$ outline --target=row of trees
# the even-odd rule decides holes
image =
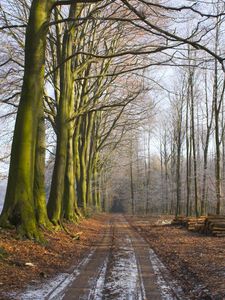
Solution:
[[[170,82],[161,81],[160,86],[164,84],[163,103],[158,106],[161,112],[154,123],[148,123],[148,130],[139,128],[140,133],[132,142],[136,147],[131,159],[134,171],[130,173],[130,168],[125,164],[125,174],[133,183],[131,189],[127,183],[125,190],[120,184],[113,181],[115,187],[114,191],[116,199],[120,190],[127,206],[133,211],[134,201],[136,205],[136,211],[147,212],[165,212],[177,215],[181,214],[188,215],[203,215],[207,213],[213,213],[220,214],[224,212],[224,95],[224,73],[216,58],[203,61],[194,47],[189,45],[182,48],[176,58],[179,62],[179,67],[175,68],[174,73],[170,74]],[[223,10],[223,4],[219,1],[213,3],[215,14],[214,25],[209,42],[214,49],[214,53],[219,56],[223,56],[223,32],[224,24],[223,17],[218,13]]]
[[[194,111],[194,69],[201,65],[202,61],[194,62],[196,57],[191,57],[192,49],[204,51],[207,60],[213,58],[215,67],[214,100],[214,112],[217,142],[219,138],[219,116],[224,93],[222,88],[220,103],[218,94],[219,86],[218,79],[223,70],[223,59],[217,45],[219,40],[217,36],[213,47],[205,45],[214,30],[217,34],[222,23],[223,14],[220,5],[214,5],[206,12],[203,4],[202,11],[193,6],[173,7],[141,0],[129,1],[104,1],[96,0],[66,1],[34,0],[30,3],[24,0],[11,0],[1,6],[1,29],[3,40],[3,47],[1,69],[2,101],[4,105],[4,118],[12,118],[16,112],[15,128],[13,136],[10,165],[6,195],[3,209],[0,219],[1,227],[16,226],[21,235],[39,239],[40,235],[39,227],[61,226],[62,220],[76,221],[82,214],[86,214],[90,208],[98,210],[107,206],[107,197],[108,166],[113,166],[113,154],[120,144],[129,143],[128,152],[131,158],[129,163],[132,212],[135,212],[132,157],[135,149],[131,136],[135,127],[143,126],[143,121],[149,120],[155,101],[149,99],[149,90],[163,87],[157,82],[150,83],[146,80],[149,74],[142,71],[160,65],[185,65],[188,70],[187,82],[182,93],[178,93],[181,110],[186,102],[186,123],[191,125],[186,127],[188,167],[193,156],[194,187],[197,194],[197,162]],[[177,214],[181,212],[180,174],[182,150],[182,138],[181,127],[183,115],[178,113],[176,133],[173,137],[173,145],[177,145],[176,152]],[[55,157],[48,202],[46,198],[45,171],[46,167],[46,148]],[[150,133],[147,139],[148,158],[144,161],[147,192],[146,212],[150,210]],[[185,22],[193,22],[191,34],[179,34],[181,26],[175,22],[177,11]],[[217,173],[217,213],[220,213],[220,174]],[[184,45],[188,45],[188,63],[181,61]],[[196,215],[198,208],[198,196],[195,205]],[[189,14],[188,19],[185,13],[188,9]],[[102,190],[102,201],[99,197]]]
[[[66,9],[63,3],[44,1],[33,1],[30,8],[26,2],[19,2],[19,16],[23,16],[22,20],[26,22],[26,14],[30,14],[27,25],[12,25],[19,28],[26,26],[25,45],[21,42],[21,50],[25,50],[24,73],[21,95],[18,107],[12,146],[8,183],[4,205],[0,220],[1,226],[16,226],[21,235],[39,239],[39,227],[51,228],[52,225],[61,226],[62,220],[75,221],[88,213],[90,209],[101,210],[99,186],[101,171],[107,158],[100,160],[100,150],[105,147],[104,156],[108,155],[119,141],[121,133],[107,144],[109,138],[126,109],[131,110],[132,102],[145,92],[143,85],[135,74],[122,77],[134,63],[128,55],[124,58],[113,53],[123,51],[134,34],[133,31],[124,39],[125,29],[121,24],[110,21],[105,24],[102,20],[104,14],[112,16],[117,13],[116,5],[113,11],[105,2],[102,6],[90,5],[83,3],[72,3]],[[57,141],[53,149],[54,163],[48,202],[46,200],[45,169],[46,140],[45,136],[46,125]],[[14,50],[18,49],[18,40],[23,41],[22,32],[13,30],[13,35],[10,39],[11,45],[17,43]],[[3,102],[17,106],[16,98],[19,93],[14,93],[15,97],[10,96]],[[3,10],[3,17],[6,29],[11,33],[8,17]],[[17,57],[11,57],[5,61],[4,66],[15,64]],[[11,80],[11,74],[7,74],[7,78]],[[9,70],[5,66],[5,74]]]
[[[224,212],[224,188],[225,174],[224,164],[225,160],[224,137],[224,73],[218,72],[216,62],[212,61],[213,68],[200,70],[190,65],[181,68],[177,68],[173,77],[174,81],[173,87],[170,92],[166,91],[163,95],[164,102],[156,106],[160,112],[155,114],[150,121],[145,120],[145,126],[139,127],[130,142],[131,155],[121,147],[118,155],[121,157],[121,152],[126,153],[123,158],[123,169],[122,178],[112,179],[109,184],[112,193],[115,199],[121,199],[125,210],[143,213],[166,213],[178,215],[204,215],[208,213],[220,214]],[[196,56],[195,50],[187,49],[187,58],[190,59],[190,52]],[[116,176],[112,174],[112,178]]]

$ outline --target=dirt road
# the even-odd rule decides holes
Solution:
[[[83,267],[81,272],[66,291],[62,299],[66,300],[77,299],[161,299],[160,293],[155,281],[155,275],[149,260],[148,245],[138,236],[134,232],[126,221],[123,216],[114,216],[109,225],[105,237],[92,256],[89,262]]]
[[[45,298],[48,299],[62,299],[66,300],[91,299],[99,300],[103,299],[107,300],[116,299],[120,300],[131,299],[152,299],[156,300],[161,299],[186,299],[177,285],[168,275],[158,258],[150,247],[130,226],[122,215],[113,215],[107,227],[105,235],[101,243],[91,250],[88,258],[82,262],[80,266],[74,270],[74,278],[68,286],[62,283]]]
[[[122,300],[136,300],[183,299],[187,299],[178,285],[176,281],[173,280],[171,275],[153,251],[137,232],[133,229],[122,215],[113,215],[106,226],[105,235],[100,243],[90,250],[87,256],[73,269],[71,273],[63,274],[48,284],[48,289],[43,289],[29,292],[20,297],[20,299],[72,300],[76,300],[80,299],[85,300],[109,300],[113,299]]]

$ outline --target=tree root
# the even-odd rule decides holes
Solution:
[[[33,240],[37,242],[43,243],[44,242],[44,238],[40,231],[37,228],[33,227],[32,228],[28,227],[23,224],[22,224],[17,227],[17,231],[20,238],[21,239],[28,239]]]
[[[8,216],[2,215],[0,217],[0,227],[7,229],[14,229],[15,227],[16,226],[12,225],[7,217]]]
[[[43,219],[38,221],[38,226],[43,230],[47,230],[52,231],[54,228],[53,224],[48,220],[45,220]]]
[[[80,236],[82,235],[82,232],[78,232],[75,234],[74,234],[68,230],[65,226],[61,220],[60,222],[61,226],[64,231],[73,239],[76,240],[80,240]]]

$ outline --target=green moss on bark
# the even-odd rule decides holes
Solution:
[[[7,190],[3,210],[0,219],[1,226],[15,225],[22,236],[39,240],[41,237],[37,225],[34,206],[33,191],[34,170],[36,141],[38,121],[38,116],[37,112],[40,106],[42,99],[44,79],[46,39],[48,29],[47,25],[50,19],[50,15],[53,1],[45,0],[33,0],[31,7],[29,20],[26,33],[25,50],[25,66],[23,83],[21,97],[18,109],[12,146],[11,157]]]

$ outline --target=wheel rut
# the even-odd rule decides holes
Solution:
[[[29,291],[18,299],[24,300],[37,300],[41,299],[46,300],[169,300],[178,299],[187,300],[179,286],[146,241],[128,223],[123,215],[112,215],[106,227],[105,233],[101,241],[98,245],[90,249],[89,253],[70,273],[62,274],[56,278],[45,284],[45,288],[38,288],[34,291]]]
[[[85,300],[111,300],[115,299],[120,300],[144,300],[151,299],[158,300],[163,299],[157,284],[157,279],[150,261],[149,248],[148,244],[138,235],[125,219],[123,215],[114,215],[111,220],[111,224],[102,242],[98,247],[87,265],[83,267],[80,273],[70,286],[66,290],[62,298],[64,300],[80,299]]]

